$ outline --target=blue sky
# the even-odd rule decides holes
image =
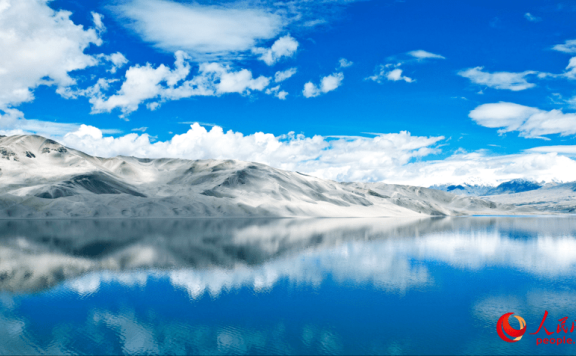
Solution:
[[[576,173],[575,154],[576,112],[576,60],[569,62],[576,54],[576,4],[559,1],[314,1],[179,1],[157,0],[87,1],[0,0],[0,73],[0,129],[4,134],[37,133],[52,137],[72,147],[103,156],[121,154],[156,157],[207,158],[229,158],[258,161],[281,168],[302,171],[329,179],[400,182],[423,185],[446,182],[495,182],[508,179],[567,180]],[[294,74],[281,82],[274,79],[289,71]],[[189,127],[194,121],[203,124],[204,129]],[[221,136],[213,130],[213,124],[222,128]]]

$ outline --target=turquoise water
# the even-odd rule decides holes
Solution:
[[[467,217],[414,220],[391,219],[159,220],[0,221],[0,354],[575,354],[576,345],[537,345],[537,339],[576,336],[568,331],[576,317],[576,219],[569,217]],[[509,311],[526,319],[527,332],[519,342],[506,344],[496,333],[496,320]],[[545,311],[549,313],[544,325],[549,331],[557,331],[558,320],[566,316],[567,333],[529,335],[537,330]],[[511,327],[518,328],[518,323],[510,318]]]

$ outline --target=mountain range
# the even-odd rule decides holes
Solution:
[[[470,196],[488,196],[504,194],[511,194],[525,192],[539,189],[547,185],[543,182],[537,182],[532,180],[522,179],[515,179],[509,181],[503,182],[497,185],[479,184],[451,184],[435,185],[430,187],[431,189],[435,189],[459,195]],[[550,183],[548,184],[555,185],[554,183]]]
[[[0,218],[165,217],[405,217],[456,215],[526,214],[537,211],[531,207],[509,205],[504,201],[496,203],[483,198],[456,195],[435,189],[379,183],[342,183],[318,178],[301,173],[281,170],[263,164],[230,160],[147,159],[121,156],[110,158],[95,157],[64,146],[53,140],[34,135],[0,136]]]

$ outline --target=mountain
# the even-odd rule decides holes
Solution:
[[[496,187],[491,189],[487,191],[484,195],[490,195],[511,194],[518,193],[540,189],[545,184],[529,180],[521,179],[517,179],[502,183]]]
[[[475,184],[444,184],[442,185],[434,185],[429,187],[430,189],[434,189],[443,191],[458,195],[465,196],[483,196],[495,187],[489,185]]]
[[[426,188],[378,183],[340,183],[295,172],[289,172],[256,163],[226,160],[146,159],[130,157],[99,158],[64,146],[52,140],[33,135],[0,137],[0,218],[133,217],[240,217],[244,216],[293,217],[399,217],[410,216],[529,213],[534,209],[494,203],[481,198],[461,196]]]
[[[527,207],[536,209],[545,212],[576,213],[576,182],[545,184],[541,188],[512,194],[505,194],[489,196],[490,200],[504,204],[512,204],[521,207]]]
[[[492,186],[487,184],[447,184],[430,186],[430,189],[436,189],[458,195],[467,196],[488,196],[504,194],[511,194],[535,190],[542,188],[546,184],[530,180],[522,179],[516,179],[514,180],[504,182],[496,186]]]

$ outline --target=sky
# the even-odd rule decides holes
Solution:
[[[329,0],[253,1],[125,0],[0,0],[0,135],[39,134],[102,158],[123,155],[152,158],[229,159],[252,161],[337,181],[369,181],[428,186],[436,184],[493,184],[519,178],[546,181],[576,181],[576,4],[568,1],[524,1]]]

